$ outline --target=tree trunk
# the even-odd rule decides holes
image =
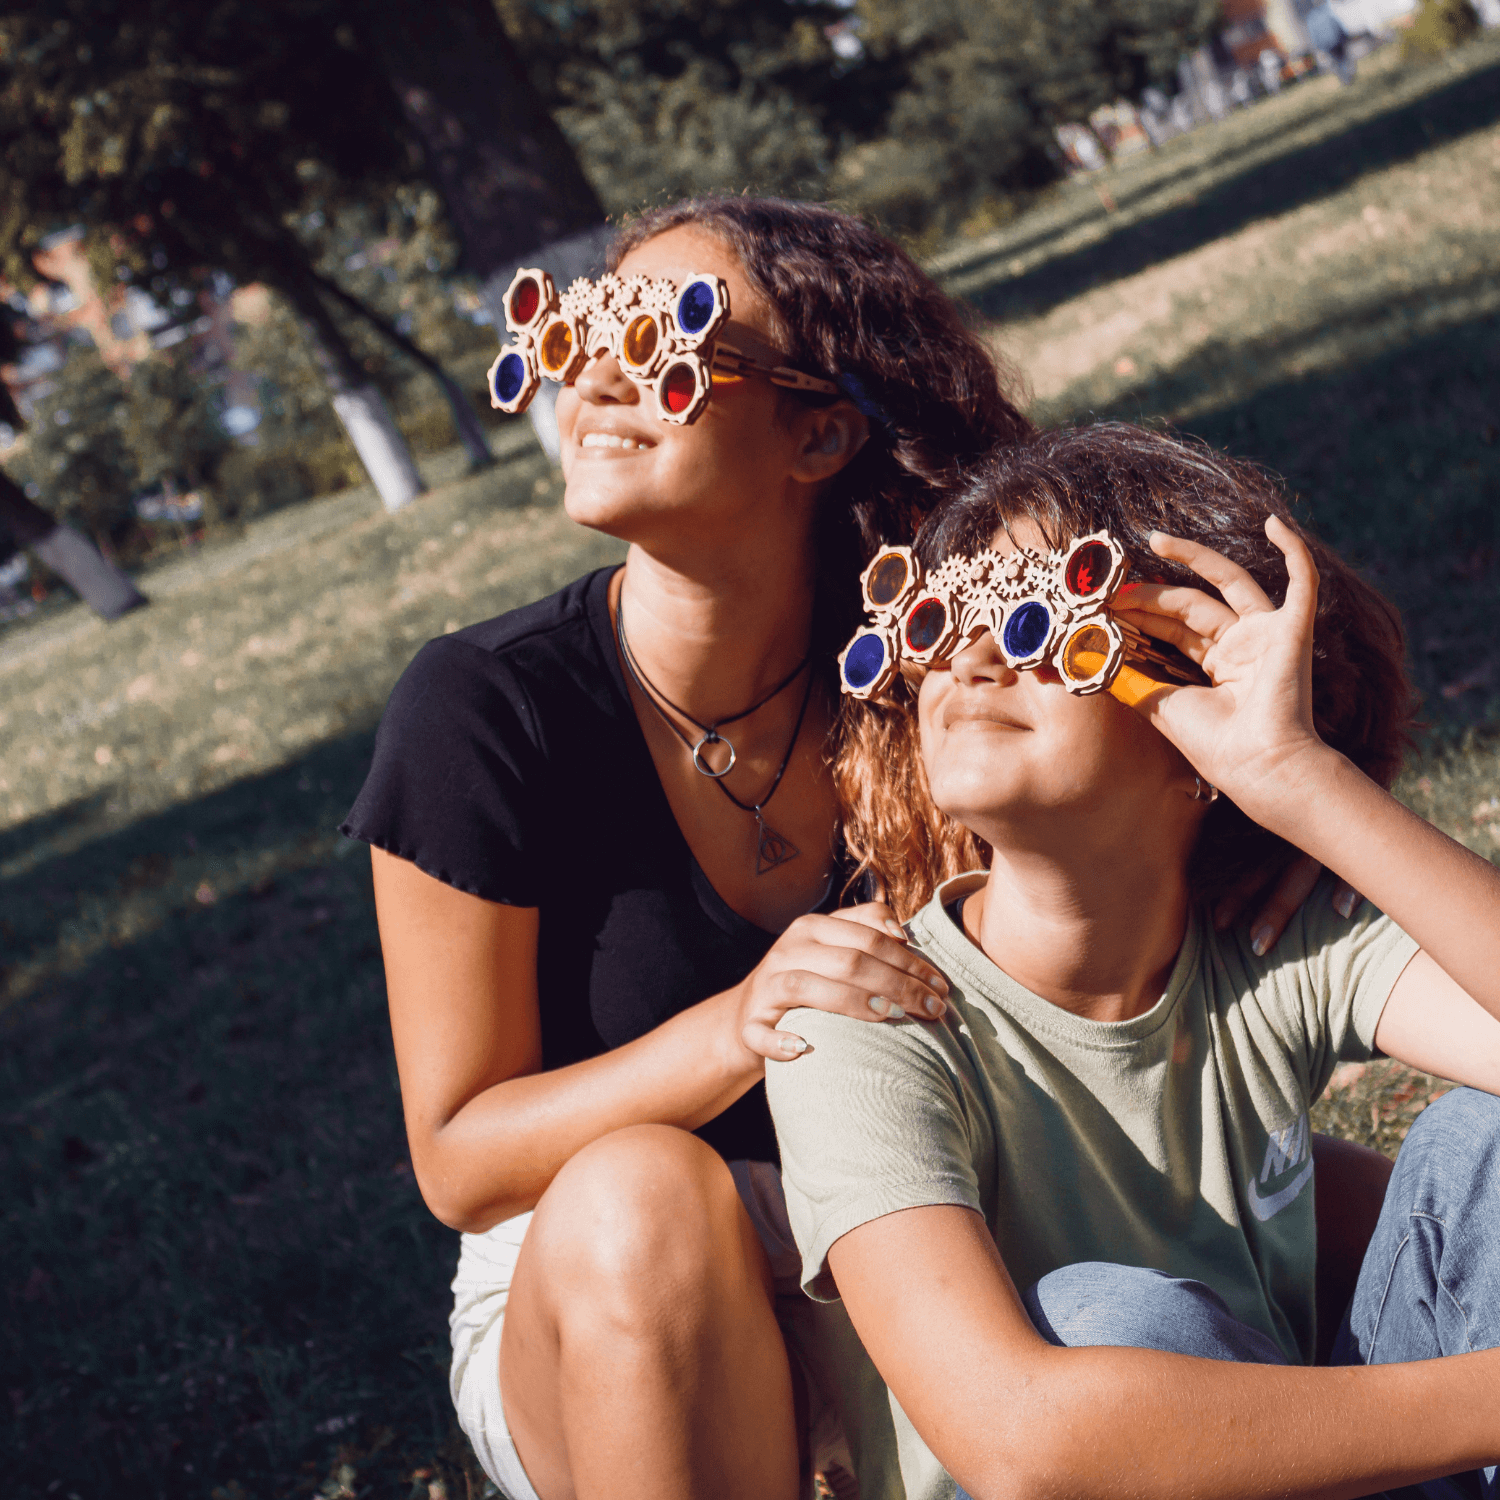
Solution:
[[[289,278],[279,286],[298,313],[330,386],[333,408],[370,477],[387,511],[395,513],[416,498],[425,488],[407,442],[399,430],[378,387],[368,379],[318,294],[317,283],[310,273],[307,278]]]
[[[436,359],[429,355],[371,308],[329,278],[318,276],[318,285],[351,311],[363,319],[386,339],[424,369],[437,381],[450,407],[456,431],[475,468],[487,466],[495,462],[485,434],[471,403],[461,388]]]
[[[409,2],[404,6],[367,6],[362,13],[408,119],[423,146],[428,175],[441,192],[462,246],[462,266],[479,277],[500,341],[506,339],[501,299],[518,265],[539,264],[550,270],[560,288],[577,276],[600,274],[611,233],[597,196],[572,149],[532,86],[491,0],[448,0],[442,26],[433,26],[427,11]],[[527,411],[538,440],[555,464],[559,455],[554,384],[545,381]]]
[[[501,265],[518,263],[534,248],[601,225],[604,211],[575,154],[531,85],[491,0],[446,0],[440,25],[433,25],[430,9],[407,0],[407,4],[363,6],[361,22],[378,50],[410,124],[423,145],[428,174],[442,193],[461,242],[464,268],[487,280]]]
[[[0,529],[7,531],[17,546],[31,550],[47,567],[64,579],[77,595],[106,620],[112,620],[148,602],[125,574],[104,558],[94,544],[71,527],[58,523],[55,518],[29,500],[16,482],[0,472]]]

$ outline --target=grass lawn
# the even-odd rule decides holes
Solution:
[[[515,430],[500,468],[469,476],[452,453],[426,461],[433,492],[394,518],[365,489],[307,502],[144,576],[153,606],[108,627],[75,606],[0,632],[0,1184],[8,1497],[458,1497],[481,1488],[453,1426],[445,1385],[447,1295],[456,1239],[430,1219],[415,1192],[403,1139],[365,857],[334,833],[361,780],[377,715],[395,677],[423,639],[544,594],[620,550],[565,521],[542,456]],[[1417,810],[1492,857],[1500,844],[1500,659],[1482,646],[1496,594],[1500,343],[1500,38],[1489,37],[1446,60],[1405,69],[1390,51],[1367,61],[1353,89],[1318,80],[1092,181],[1073,181],[999,235],[953,247],[937,264],[1029,380],[1033,410],[1050,421],[1105,415],[1169,420],[1284,473],[1306,518],[1357,557],[1406,608],[1431,727],[1399,790]],[[1391,1150],[1438,1084],[1381,1063],[1342,1071],[1318,1114],[1324,1126]]]

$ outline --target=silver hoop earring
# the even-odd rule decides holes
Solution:
[[[1195,774],[1195,789],[1192,795],[1193,800],[1212,804],[1217,800],[1220,794],[1218,789]]]

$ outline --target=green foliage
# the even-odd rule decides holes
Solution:
[[[1059,167],[1051,127],[1169,78],[1181,54],[1199,43],[1217,20],[1218,0],[1062,0],[1043,7],[1030,0],[860,0],[852,7],[759,0],[658,0],[639,6],[615,0],[496,0],[501,13],[528,60],[534,84],[554,111],[612,213],[691,192],[757,190],[836,198],[906,236],[937,238],[979,213],[991,224],[1006,217],[1005,200],[1056,177]],[[832,52],[830,26],[859,39],[862,56],[841,59]]]
[[[1217,0],[1062,0],[1046,6],[1014,0],[860,0],[868,70],[885,75],[889,89],[888,114],[875,131],[843,153],[833,176],[836,193],[901,232],[935,239],[952,232],[980,207],[1055,178],[1059,162],[1051,130],[1119,97],[1138,97],[1146,87],[1167,80],[1179,57],[1204,37],[1218,18]]]
[[[1423,55],[1437,55],[1450,50],[1473,37],[1480,29],[1480,22],[1469,0],[1421,0],[1415,19],[1402,35],[1402,52],[1404,56]]]
[[[50,393],[38,402],[21,453],[9,467],[13,477],[29,489],[38,505],[97,538],[118,539],[134,521],[129,502],[137,481],[134,461],[124,436],[122,419],[127,390],[91,345],[72,347]]]
[[[310,178],[365,186],[410,173],[399,108],[376,58],[357,43],[340,0],[306,0],[273,8],[228,2],[185,6],[170,0],[14,0],[0,20],[0,56],[6,68],[6,88],[0,96],[0,267],[23,288],[36,278],[29,259],[41,238],[58,224],[82,220],[100,281],[112,280],[118,262],[142,280],[163,272],[190,280],[195,267],[223,268],[241,281],[282,281],[295,274],[297,257],[286,219],[301,210]]]
[[[846,10],[820,0],[794,5],[781,0],[561,0],[497,0],[497,8],[526,60],[533,82],[568,136],[610,213],[626,212],[651,201],[710,190],[780,192],[815,192],[833,159],[836,101],[845,90],[825,28],[847,18]]]
[[[456,295],[475,305],[479,290],[471,279],[454,273],[460,250],[437,192],[427,185],[402,185],[383,198],[332,206],[301,225],[301,236],[312,252],[316,268],[397,328],[431,356],[443,362],[480,348],[493,349],[495,334],[462,314],[455,303]],[[365,324],[355,321],[340,325],[361,354],[366,370],[377,370],[393,359],[399,369],[409,364]]]
[[[294,312],[281,298],[270,297],[268,318],[254,325],[240,325],[236,331],[236,364],[258,374],[262,419],[253,444],[235,449],[223,468],[224,509],[233,515],[251,515],[281,507],[306,496],[328,493],[364,481],[365,474],[332,409],[326,377]]]
[[[439,238],[437,195],[420,191],[423,154],[391,79],[388,35],[392,20],[411,20],[411,0],[354,5],[351,0],[222,0],[187,6],[168,0],[18,0],[0,16],[0,60],[7,85],[0,92],[0,272],[25,289],[37,279],[32,257],[48,231],[80,221],[97,282],[134,280],[159,298],[222,270],[243,286],[257,281],[279,289],[318,330],[337,378],[356,383],[364,374],[314,285],[310,267],[320,227],[373,202]],[[420,254],[423,266],[442,260],[429,249]]]
[[[207,384],[190,369],[190,345],[185,341],[143,361],[132,371],[122,423],[124,442],[133,462],[138,484],[148,488],[169,480],[188,490],[210,487],[232,443],[219,421]]]

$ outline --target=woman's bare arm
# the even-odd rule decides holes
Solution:
[[[534,1206],[561,1166],[584,1145],[628,1124],[663,1123],[694,1130],[723,1111],[761,1078],[766,1055],[793,1056],[801,1041],[775,1029],[784,1009],[806,1004],[877,1021],[868,997],[888,996],[917,1014],[941,1014],[948,985],[931,965],[882,928],[891,915],[879,906],[861,908],[861,919],[806,917],[793,924],[745,981],[680,1013],[636,1041],[592,1059],[543,1073],[537,971],[538,911],[489,902],[454,889],[402,859],[372,848],[372,866],[396,1055],[413,1164],[424,1198],[436,1216],[452,1227],[476,1232]]]
[[[934,1454],[976,1500],[1021,1500],[1065,1494],[1072,1500],[1230,1500],[1296,1496],[1301,1500],[1346,1500],[1489,1464],[1500,1452],[1500,1350],[1417,1363],[1334,1369],[1239,1364],[1135,1349],[1054,1347],[1037,1335],[982,1219],[966,1207],[938,1206],[905,1210],[871,1221],[834,1242],[828,1260],[851,1319],[878,1369]],[[892,1267],[925,1267],[925,1276],[901,1279],[899,1295],[892,1296]]]

